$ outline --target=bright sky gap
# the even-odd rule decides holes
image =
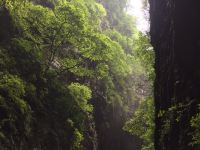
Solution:
[[[148,13],[145,13],[142,7],[143,7],[143,5],[142,0],[130,0],[130,5],[128,9],[128,13],[136,17],[136,23],[138,30],[142,31],[143,32],[149,31],[149,24],[148,17]]]

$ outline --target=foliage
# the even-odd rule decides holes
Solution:
[[[199,113],[197,114],[191,118],[191,122],[190,120],[191,126],[194,130],[194,132],[192,134],[192,144],[191,142],[192,145],[199,144],[200,144],[200,125],[199,127],[200,123],[200,114]]]
[[[81,149],[81,143],[83,139],[83,136],[76,128],[73,134],[74,134],[74,135],[73,139],[74,137],[72,149],[74,150],[78,150]]]
[[[91,99],[91,91],[87,86],[81,85],[78,83],[72,83],[72,84],[68,86],[69,91],[72,96],[78,105],[83,111],[88,112],[92,112],[92,105],[88,104],[88,100]]]
[[[88,149],[89,143],[97,140],[95,123],[99,126],[98,122],[94,122],[93,117],[103,113],[103,117],[108,119],[104,120],[99,119],[103,126],[109,122],[111,132],[115,125],[115,121],[120,124],[118,128],[120,131],[127,118],[122,118],[133,111],[129,109],[141,95],[136,92],[139,87],[138,80],[145,76],[144,68],[139,61],[145,61],[147,68],[149,67],[144,59],[137,59],[136,50],[134,50],[134,38],[133,33],[135,29],[134,22],[134,18],[126,14],[124,10],[127,1],[102,1],[102,5],[94,0],[64,0],[60,1],[52,0],[34,0],[30,1],[22,0],[19,1],[5,0],[1,3],[0,26],[2,30],[0,34],[0,111],[2,115],[0,117],[0,146],[4,149],[46,149],[50,150],[61,149]],[[137,53],[141,53],[141,58],[143,57],[142,47],[138,47]],[[116,120],[115,113],[121,115],[121,119]],[[100,112],[96,111],[99,108],[103,110]],[[144,43],[148,41],[144,37]]]
[[[104,22],[104,25],[108,27],[114,28],[115,29],[123,35],[130,37],[133,33],[135,29],[135,21],[134,17],[127,14],[125,10],[124,12],[125,8],[126,10],[127,0],[111,0],[113,1],[106,0],[102,0],[103,5],[104,5],[107,10],[107,21]]]
[[[136,32],[134,36],[135,36],[134,38],[135,40],[133,41],[137,44],[134,45],[135,51],[137,57],[136,58],[140,61],[142,66],[144,67],[148,78],[152,81],[154,81],[155,76],[154,73],[154,56],[155,58],[153,48],[150,44],[150,40],[148,36],[149,35],[144,35],[144,34],[140,32]]]
[[[144,140],[144,141],[143,145],[142,150],[146,150],[146,149],[150,150],[154,150],[154,113],[154,106],[153,101],[150,97],[149,99],[141,100],[138,108],[134,113],[132,119],[127,122],[124,127],[124,130],[130,132],[131,134],[139,136],[140,138]]]
[[[30,123],[31,111],[27,102],[23,99],[25,94],[25,85],[21,79],[15,75],[7,74],[0,73],[0,108],[1,112],[0,131],[0,138],[2,142],[0,145],[3,144],[7,145],[9,141],[7,140],[11,138],[17,142],[23,141],[24,137],[22,136],[26,136],[29,134],[30,130]],[[19,143],[12,143],[15,144],[16,149],[19,145]]]
[[[140,96],[139,105],[134,112],[134,113],[130,120],[126,122],[125,126],[122,128],[126,131],[130,133],[139,137],[143,142],[142,149],[145,150],[145,149],[150,150],[154,150],[154,130],[155,126],[154,121],[154,103],[152,93],[152,89],[154,78],[154,54],[152,46],[151,48],[149,37],[141,32],[134,32],[134,34],[131,38],[129,37],[128,43],[129,41],[130,45],[129,47],[133,46],[133,51],[132,49],[133,57],[133,58],[135,66],[133,64],[134,70],[134,75],[145,76],[147,83],[145,83],[147,86],[149,91],[148,95],[144,95]],[[143,79],[140,76],[140,84]]]

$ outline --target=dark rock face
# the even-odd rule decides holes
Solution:
[[[189,134],[193,131],[190,126],[190,121],[193,115],[197,114],[198,108],[197,106],[200,102],[200,0],[150,0],[151,33],[152,44],[155,50],[156,57],[155,60],[156,77],[155,86],[156,128],[155,133],[155,144],[156,150],[172,150],[176,149],[181,150],[199,150],[200,147],[196,146],[191,146],[192,135]]]
[[[111,108],[107,109],[105,108],[109,107],[103,99],[101,99],[101,96],[97,96],[100,97],[93,100],[94,104],[95,111],[94,114],[95,121],[97,134],[98,140],[98,149],[96,150],[140,150],[141,148],[142,141],[136,137],[131,135],[128,134],[130,133],[127,133],[122,129],[126,120],[127,116],[124,116],[127,114],[124,114],[122,109],[116,107],[112,109]]]

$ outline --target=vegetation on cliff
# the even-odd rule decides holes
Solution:
[[[135,27],[134,18],[126,13],[125,9],[127,2],[126,0],[103,0],[99,1],[91,0],[49,0],[45,1],[41,0],[1,0],[0,3],[0,147],[3,149],[27,150],[28,149],[59,150],[63,149],[76,150],[116,150],[137,148],[140,147],[140,138],[147,140],[144,136],[131,131],[136,136],[131,136],[122,130],[126,121],[128,121],[137,107],[140,99],[145,99],[151,95],[151,91],[148,90],[151,85],[149,78],[153,77],[152,70],[153,51],[150,47],[147,36],[139,32]],[[135,114],[139,114],[138,119],[142,116],[147,118],[151,117],[152,112],[148,116],[144,116],[139,112],[148,110],[153,111],[152,100],[143,100]],[[153,119],[149,118],[151,128]],[[147,136],[151,136],[152,129],[150,132]],[[131,125],[137,127],[138,123]]]

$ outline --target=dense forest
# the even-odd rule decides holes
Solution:
[[[137,17],[130,13],[130,0],[0,0],[0,150],[200,150],[200,82],[200,71],[199,67],[200,61],[200,0],[142,0],[142,12],[150,14],[150,31],[140,31],[137,25]]]
[[[136,23],[135,18],[127,13],[128,0],[10,0],[0,0],[0,150],[122,150],[143,149],[154,150],[153,138],[154,126],[154,108],[152,94],[152,88],[154,76],[153,66],[154,58],[154,53],[151,46],[148,33],[141,33],[136,27]]]

